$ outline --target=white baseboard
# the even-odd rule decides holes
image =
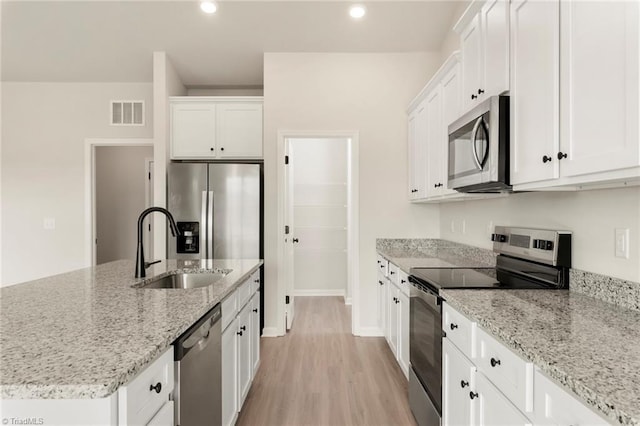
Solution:
[[[275,327],[265,327],[263,330],[262,337],[279,337],[283,335],[279,333],[277,328]]]
[[[356,336],[369,337],[383,337],[384,333],[382,329],[378,327],[360,327],[352,333]]]
[[[350,297],[346,297],[344,298],[345,302],[345,305],[352,305],[352,298]]]
[[[340,296],[344,297],[345,293],[345,289],[294,289],[294,297],[320,296]]]

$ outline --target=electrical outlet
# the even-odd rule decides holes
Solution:
[[[628,259],[629,257],[629,228],[615,228],[615,255],[616,257]]]
[[[54,230],[56,226],[55,219],[56,218],[44,218],[43,223],[43,228],[46,230]]]

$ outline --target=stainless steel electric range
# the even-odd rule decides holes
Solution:
[[[442,298],[439,293],[439,289],[533,289],[560,290],[569,288],[569,270],[571,266],[571,232],[562,231],[496,226],[492,239],[494,252],[498,253],[495,268],[411,268],[409,280],[412,285],[410,291],[410,351],[409,396],[411,409],[419,426],[431,426],[440,425],[442,392],[442,337],[446,334],[442,329]]]

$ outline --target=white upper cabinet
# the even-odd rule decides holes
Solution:
[[[445,165],[443,161],[446,157],[443,152],[444,144],[446,140],[443,133],[442,106],[442,96],[441,85],[437,85],[427,96],[426,102],[427,116],[427,178],[426,193],[427,197],[431,197],[440,195],[440,188],[446,185],[446,180],[444,180],[442,171]]]
[[[562,60],[560,64],[561,100],[560,112],[561,128],[560,152],[553,152],[554,161],[559,159],[561,176],[569,177],[591,173],[622,169],[640,165],[639,134],[639,42],[638,23],[640,7],[638,1],[562,1],[560,7],[561,48]]]
[[[408,145],[408,158],[409,170],[408,174],[409,188],[409,200],[423,199],[426,195],[426,177],[425,173],[427,126],[427,115],[426,102],[422,102],[409,112],[408,127],[409,136]]]
[[[640,174],[639,66],[640,62],[639,35],[640,5],[637,1],[548,1],[518,0],[511,3],[511,139],[512,143],[511,174],[514,189],[520,190],[607,185],[624,185],[628,181],[638,181]]]
[[[511,124],[511,181],[512,185],[554,178],[559,176],[558,160],[553,156],[558,152],[559,142],[559,1],[514,0],[511,5],[511,91],[510,102]]]
[[[171,159],[260,159],[263,155],[263,107],[262,97],[186,97],[170,97],[170,153]]]
[[[463,109],[466,111],[487,97],[501,94],[509,90],[509,0],[489,0],[485,3],[479,2],[473,2],[453,29],[460,34],[462,65],[462,89]]]
[[[263,130],[263,106],[261,101],[259,102],[238,102],[222,103],[217,106],[218,138],[217,137],[218,153],[219,158],[261,158],[263,154],[262,150]]]
[[[171,158],[180,159],[196,159],[211,158],[215,157],[216,151],[216,106],[213,102],[181,103],[171,103],[170,122],[171,152]]]

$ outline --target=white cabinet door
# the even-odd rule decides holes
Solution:
[[[482,45],[483,71],[484,81],[481,88],[482,92],[481,100],[487,96],[498,95],[509,90],[509,0],[488,0],[481,10],[481,20],[483,41]]]
[[[391,324],[392,302],[392,286],[387,278],[383,278],[384,286],[384,293],[385,325],[384,332],[387,343],[391,346]]]
[[[399,291],[396,286],[387,281],[387,285],[389,288],[389,296],[388,300],[389,308],[389,337],[388,342],[391,349],[394,355],[397,359],[398,351],[398,319],[398,300]]]
[[[409,325],[410,320],[409,309],[409,297],[400,290],[398,297],[400,303],[397,303],[398,309],[399,324],[398,339],[398,362],[406,377],[408,378],[409,366]]]
[[[450,124],[460,117],[461,109],[461,86],[460,67],[457,63],[442,79],[442,117],[443,137],[440,144],[441,156],[441,180],[444,185],[440,189],[442,195],[458,194],[456,190],[451,189],[447,189],[448,183],[448,151],[449,147],[448,142],[448,128]]]
[[[256,292],[252,298],[251,307],[251,341],[252,377],[255,377],[260,363],[260,329],[260,292]]]
[[[238,333],[237,318],[234,318],[222,335],[222,341],[221,345],[222,349],[221,365],[222,369],[222,426],[229,426],[235,424],[239,409],[238,398]]]
[[[427,118],[427,174],[426,193],[427,197],[433,197],[441,194],[441,189],[447,184],[442,180],[443,158],[442,146],[444,138],[442,123],[442,105],[441,86],[437,85],[427,96],[426,100]]]
[[[511,35],[511,96],[510,101],[511,123],[511,184],[520,184],[557,178],[559,174],[558,160],[555,156],[559,147],[559,1],[514,0],[511,4],[511,17],[510,21]]]
[[[462,61],[462,87],[463,109],[466,111],[478,103],[479,90],[481,89],[482,75],[482,54],[481,15],[477,14],[461,34],[460,38]]]
[[[238,396],[239,407],[242,406],[249,390],[251,382],[253,369],[252,367],[251,344],[251,305],[247,304],[238,315],[238,333]]]
[[[475,366],[450,342],[448,338],[443,338],[443,356],[442,401],[442,418],[443,426],[473,425],[476,419],[475,414],[478,398],[471,399],[470,394],[475,388]]]
[[[171,104],[171,115],[170,119],[171,137],[171,159],[196,159],[200,158],[205,159],[215,158],[216,152],[216,107],[215,103],[199,102],[191,103],[175,103]]]
[[[218,158],[261,158],[263,154],[263,107],[262,102],[253,102],[249,103],[241,102],[231,102],[217,104],[217,112],[218,132],[217,136]]]
[[[526,417],[487,379],[480,373],[476,373],[476,392],[474,392],[474,401],[477,397],[479,405],[476,416],[477,420],[476,423],[480,426],[529,426],[533,423]]]
[[[409,174],[408,178],[409,184],[409,200],[423,199],[426,195],[425,189],[426,183],[425,162],[427,138],[427,119],[426,102],[421,102],[416,109],[410,113],[408,125],[409,127],[409,141],[408,154]]]
[[[639,30],[640,4],[636,1],[562,1],[561,6],[561,102],[561,118],[562,126],[560,171],[562,176],[574,176],[588,173],[615,170],[640,165],[639,140],[639,80],[638,76],[639,58]],[[554,163],[557,159],[558,151],[553,151]]]
[[[174,426],[174,401],[167,401],[162,407],[149,422],[146,426]]]
[[[377,273],[377,278],[376,283],[378,299],[378,324],[380,328],[384,333],[386,329],[386,297],[385,278],[379,273]]]

